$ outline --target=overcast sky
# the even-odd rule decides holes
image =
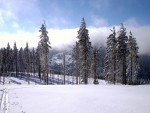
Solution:
[[[141,54],[149,52],[150,44],[150,17],[149,13],[150,9],[150,0],[0,0],[0,47],[6,47],[8,41],[12,47],[16,40],[18,48],[22,46],[23,48],[28,41],[30,47],[36,47],[39,40],[39,29],[44,20],[46,21],[47,28],[49,32],[50,41],[52,47],[64,47],[65,45],[72,44],[75,42],[77,36],[77,32],[80,26],[82,18],[83,17],[85,18],[86,24],[89,31],[90,39],[92,41],[93,45],[102,43],[105,44],[106,40],[110,33],[110,29],[114,26],[116,27],[116,31],[120,28],[120,23],[124,23],[127,30],[127,34],[131,30],[138,43],[140,49],[139,50]]]

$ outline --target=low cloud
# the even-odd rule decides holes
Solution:
[[[28,42],[30,47],[37,47],[37,43],[39,38],[38,35],[38,33],[34,32],[30,33],[30,32],[19,31],[16,33],[8,33],[6,32],[0,33],[0,47],[6,47],[8,42],[9,42],[10,46],[13,47],[15,41],[17,43],[17,47],[20,48],[20,47],[24,47],[26,46],[26,42]]]
[[[150,46],[150,26],[145,26],[133,27],[129,26],[131,27],[127,27],[127,29],[128,33],[130,29],[131,30],[133,34],[137,41],[139,48],[140,55],[141,54],[150,54],[150,48],[149,50]]]
[[[77,38],[77,34],[78,28],[73,28],[75,29],[48,29],[49,35],[48,33],[51,44],[51,46],[54,47],[62,48],[67,46],[68,45],[74,44],[77,39],[76,36]]]
[[[136,24],[136,26],[133,26],[129,25],[131,26],[125,25],[125,27],[127,32],[127,36],[129,36],[129,32],[131,31],[133,35],[136,39],[139,49],[139,53],[142,54],[150,54],[150,49],[149,51],[150,45],[150,26],[140,26]],[[89,32],[92,43],[97,45],[100,44],[104,44],[106,46],[107,37],[111,34],[110,28],[111,30],[113,26],[111,27],[105,27],[93,28],[89,28]],[[116,30],[116,34],[117,33],[120,27],[120,25],[115,25]]]
[[[8,42],[9,42],[12,47],[13,47],[14,42],[16,42],[18,47],[18,48],[23,47],[25,47],[26,43],[27,42],[28,42],[30,47],[37,47],[38,43],[40,34],[37,28],[37,31],[33,32],[18,31],[15,33],[0,32],[0,46],[2,47],[6,47]],[[61,48],[61,49],[68,46],[69,45],[74,45],[75,43],[78,39],[76,38],[78,34],[77,35],[77,30],[78,32],[79,28],[73,28],[71,29],[48,29],[49,34],[48,32],[49,39],[51,43],[52,48]],[[132,31],[133,34],[137,41],[139,48],[139,53],[142,54],[150,54],[149,47],[150,49],[150,26],[139,26],[139,25],[135,27],[136,26],[128,26],[128,24],[126,24],[125,27],[127,30],[127,36],[128,36],[130,31]],[[113,26],[109,27],[88,27],[90,40],[92,43],[92,45],[97,45],[101,46],[102,44],[106,46],[106,42],[107,38],[111,33],[110,28],[111,30]],[[120,25],[115,25],[116,30],[116,34],[119,29],[120,27]],[[17,27],[17,25],[14,25],[14,27]]]

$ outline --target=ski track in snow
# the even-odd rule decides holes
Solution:
[[[3,89],[2,94],[1,102],[0,105],[1,103],[0,107],[0,111],[3,113],[8,113],[9,102],[8,101],[8,91],[5,87],[5,89]]]

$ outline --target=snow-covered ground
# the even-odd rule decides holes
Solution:
[[[12,76],[5,77],[5,85],[0,84],[0,113],[150,113],[150,85],[131,86],[127,85],[108,85],[104,80],[99,80],[100,85],[50,85],[46,86],[40,85],[41,83],[38,77],[34,76],[30,77],[30,85],[28,85],[27,77],[25,76],[17,78]],[[54,75],[51,77],[49,77],[49,82],[52,82],[54,84],[63,84],[63,75]],[[76,77],[66,76],[66,84],[75,84]],[[93,79],[89,79],[89,83],[93,83]],[[2,76],[1,80],[4,78]]]
[[[20,75],[17,77],[13,76],[9,76],[1,77],[0,82],[0,84],[4,84],[7,85],[5,84],[14,85],[40,85],[38,84],[42,85],[43,84],[43,80],[42,82],[37,75],[37,73],[35,76],[33,75],[28,78],[26,75],[20,76]],[[60,84],[58,85],[64,84],[64,75],[52,74],[51,76],[49,73],[49,84],[51,85],[54,84],[52,85]],[[65,79],[65,84],[76,84],[76,76],[67,76],[66,74]],[[89,84],[93,84],[94,79],[92,78],[88,78],[88,82]],[[98,80],[100,84],[106,84],[106,82],[101,80]],[[80,77],[79,79],[78,77],[78,83],[79,81]]]
[[[121,85],[51,85],[47,86],[39,85],[8,85],[2,86],[1,84],[0,88],[1,90],[7,88],[8,100],[7,104],[8,108],[8,113],[150,113],[150,86],[148,85],[135,86]]]

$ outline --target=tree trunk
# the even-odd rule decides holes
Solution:
[[[116,81],[116,58],[114,58],[114,67],[113,65],[114,69],[113,72],[114,78],[113,76],[114,80],[113,81],[115,85]]]
[[[122,80],[122,84],[125,84],[126,86],[126,58],[127,57],[123,56],[123,67]]]
[[[131,86],[132,82],[132,52],[131,54],[131,58],[130,61],[131,59],[130,64],[130,72],[129,79],[129,83]]]
[[[64,55],[64,61],[63,59],[64,67],[64,85],[65,83],[66,70],[65,57],[65,53]]]

